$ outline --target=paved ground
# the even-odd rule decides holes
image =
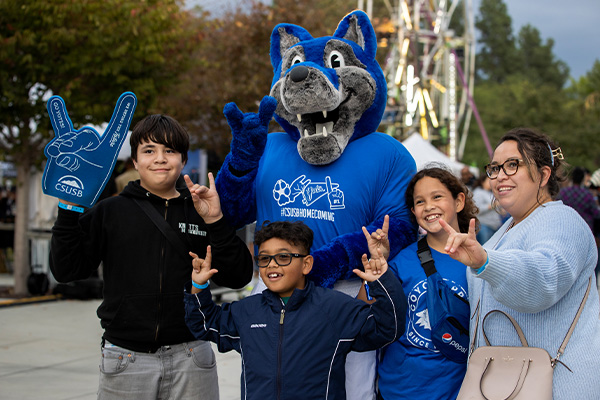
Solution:
[[[11,302],[11,299],[0,299],[0,400],[95,400],[98,381],[99,345],[102,331],[95,312],[101,300],[56,300],[18,305],[2,306]],[[240,397],[240,379],[241,364],[239,355],[234,352],[222,354],[217,352],[213,344],[217,358],[221,400],[234,400]],[[10,278],[0,273],[0,285],[12,283]],[[228,293],[223,295],[223,301],[236,300],[237,294]]]
[[[0,399],[5,400],[75,400],[95,400],[98,381],[99,345],[102,332],[96,313],[100,300],[59,300],[54,301],[4,307],[0,307]],[[213,345],[217,358],[221,400],[233,400],[240,398],[240,356],[235,352],[220,354]]]

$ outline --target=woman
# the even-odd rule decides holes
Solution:
[[[446,249],[453,258],[469,266],[467,274],[472,317],[470,322],[471,336],[476,335],[475,346],[485,345],[482,333],[481,321],[490,310],[499,309],[514,317],[522,329],[530,346],[545,348],[554,358],[582,301],[591,276],[593,289],[597,286],[594,271],[598,255],[591,230],[577,212],[560,201],[552,201],[560,190],[562,153],[548,137],[528,129],[518,128],[505,134],[496,148],[491,163],[486,166],[486,173],[490,178],[492,191],[499,205],[512,216],[483,247],[476,240],[473,220],[468,234],[457,232],[446,223],[441,222],[449,236]],[[597,399],[600,393],[600,382],[597,378],[600,367],[600,329],[598,292],[592,289],[565,352],[554,370],[553,399]],[[486,322],[485,330],[492,345],[520,346],[520,342],[511,324],[500,315],[492,315]]]

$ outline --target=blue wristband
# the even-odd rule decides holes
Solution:
[[[196,282],[192,281],[192,284],[195,288],[200,289],[206,289],[209,285],[209,281],[202,285],[197,284]]]
[[[373,298],[370,294],[370,290],[367,281],[365,281],[364,284],[366,295],[367,300],[369,301],[373,300]]]
[[[486,262],[479,268],[474,272],[478,275],[484,271],[489,262],[489,254],[488,256],[486,251]]]
[[[76,206],[67,204],[60,202],[58,203],[58,207],[66,210],[73,211],[80,213],[82,213],[85,211],[83,207]]]

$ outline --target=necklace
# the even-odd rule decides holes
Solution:
[[[507,233],[509,230],[513,228],[516,224],[514,218],[513,219],[509,225],[506,229],[498,239],[494,246],[493,245],[492,249],[495,249],[501,240]]]

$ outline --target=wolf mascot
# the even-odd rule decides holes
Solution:
[[[324,287],[332,287],[355,297],[362,284],[351,271],[355,268],[362,268],[361,255],[369,252],[361,227],[365,226],[371,232],[381,227],[386,214],[390,216],[389,237],[393,256],[400,250],[416,240],[416,229],[409,216],[409,209],[404,201],[405,188],[416,170],[415,162],[403,145],[390,136],[376,132],[386,105],[387,91],[383,72],[375,59],[377,43],[372,25],[364,11],[354,11],[342,20],[333,36],[314,38],[303,28],[289,24],[278,24],[272,32],[270,54],[274,72],[270,95],[263,98],[258,113],[242,113],[233,102],[225,106],[224,113],[232,130],[231,149],[216,179],[224,214],[233,225],[240,227],[256,221],[258,230],[266,220],[301,220],[314,230],[314,243],[310,253],[314,256],[314,266],[309,278]],[[347,382],[355,379],[353,386],[360,382],[361,389],[347,387],[348,398],[370,399],[373,389],[374,370],[353,372],[350,359],[347,365]],[[273,115],[286,132],[268,133],[268,125]],[[359,365],[366,367],[370,362],[358,361]]]

